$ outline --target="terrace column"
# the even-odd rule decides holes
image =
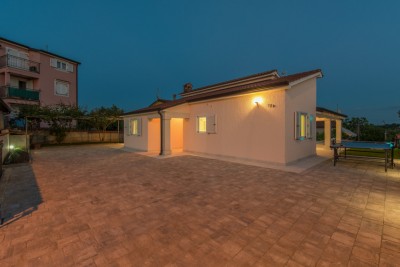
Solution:
[[[163,141],[163,151],[162,155],[170,155],[171,153],[170,133],[170,123],[171,119],[169,118],[164,118],[162,119],[163,129],[163,137],[162,135]]]
[[[342,137],[342,120],[338,119],[337,121],[336,119],[336,143],[341,143]]]
[[[331,120],[329,119],[325,119],[324,122],[324,144],[325,148],[326,148],[330,149],[331,139]]]

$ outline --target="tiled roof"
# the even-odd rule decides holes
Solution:
[[[252,78],[256,78],[261,76],[270,75],[277,72],[276,68],[275,70],[272,70],[255,74],[243,77],[230,80],[214,84],[205,86],[203,87],[197,88],[193,91],[207,90],[205,89],[216,87],[233,83],[242,82],[240,81],[246,80]],[[277,77],[279,77],[278,75]]]
[[[321,73],[320,69],[304,72],[268,80],[241,85],[233,85],[229,87],[218,90],[207,91],[191,96],[184,97],[179,99],[170,101],[156,106],[152,106],[140,109],[125,113],[124,115],[137,114],[157,111],[183,104],[193,102],[227,96],[231,95],[247,93],[254,92],[262,90],[271,89],[284,86],[288,86],[292,82],[302,79],[315,74]],[[237,79],[233,81],[240,80],[241,79]],[[251,77],[248,76],[244,78]],[[195,91],[199,89],[193,90]]]
[[[23,47],[30,50],[45,54],[49,54],[48,55],[57,57],[61,59],[65,59],[65,60],[73,62],[78,64],[82,64],[81,63],[75,60],[61,56],[57,54],[47,51],[40,49],[33,48],[23,44],[13,41],[7,39],[2,37],[0,37],[0,41],[2,41],[10,43],[18,46]]]
[[[316,111],[318,112],[331,114],[345,118],[348,117],[347,115],[337,112],[324,108],[320,107],[316,107]]]

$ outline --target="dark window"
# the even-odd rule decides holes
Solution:
[[[26,89],[26,82],[24,81],[19,81],[19,88],[22,89]]]

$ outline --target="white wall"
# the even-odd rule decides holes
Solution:
[[[286,116],[285,136],[286,140],[285,153],[285,160],[287,163],[298,160],[305,157],[315,155],[316,153],[316,125],[315,121],[316,117],[316,77],[298,84],[287,90],[285,102],[286,112]],[[312,122],[313,132],[312,140],[295,140],[295,112],[305,112],[313,115],[314,119]]]
[[[148,120],[148,146],[147,150],[150,152],[158,152],[159,154],[161,147],[160,149],[161,138],[160,127],[161,129],[160,122],[160,118],[154,118],[150,120]]]
[[[129,117],[125,117],[124,120],[124,146],[128,148],[134,149],[140,151],[147,151],[148,149],[148,120],[147,116],[131,116]],[[141,118],[141,134],[140,136],[128,135],[129,125],[129,120],[133,118]]]
[[[190,118],[184,121],[184,138],[183,149],[186,151],[239,158],[260,161],[280,163],[285,163],[284,145],[285,135],[284,130],[285,124],[284,120],[285,116],[285,91],[282,89],[262,92],[216,100],[212,100],[208,102],[190,104]],[[197,116],[206,116],[209,115],[216,115],[216,134],[196,133],[196,120]],[[252,102],[255,97],[263,97],[263,102],[258,106]],[[269,108],[267,104],[274,104],[276,108]]]

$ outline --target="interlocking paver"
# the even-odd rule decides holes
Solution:
[[[5,201],[2,205],[6,223],[0,228],[0,266],[242,266],[400,266],[400,173],[398,167],[386,173],[372,164],[343,162],[334,168],[329,160],[300,174],[191,156],[184,156],[158,159],[123,151],[119,145],[94,145],[88,146],[54,147],[34,151],[32,164],[7,167],[0,182],[0,192],[6,189]],[[6,179],[9,185],[4,188]]]

